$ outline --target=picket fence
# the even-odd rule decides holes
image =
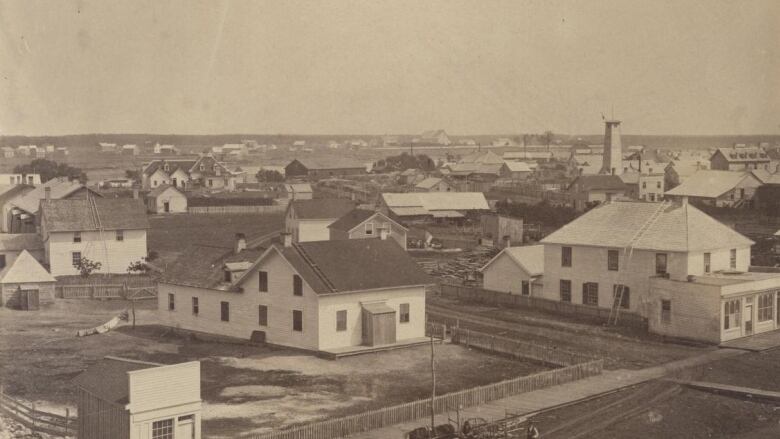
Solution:
[[[460,408],[473,406],[508,397],[574,381],[601,374],[604,360],[587,358],[588,361],[530,375],[442,395],[435,398],[433,405],[435,413],[454,411]],[[412,421],[430,416],[431,400],[425,399],[340,418],[310,424],[282,431],[253,435],[250,439],[333,439],[401,423]],[[513,355],[522,356],[522,349],[528,347],[526,343],[518,343],[515,347],[505,340],[495,339],[490,344],[491,335],[451,328],[457,340],[473,340],[473,345],[480,344],[486,351],[495,348],[497,353],[503,350],[511,350]],[[562,358],[554,350],[541,347],[535,348],[550,351],[544,361],[553,364],[586,359],[578,354],[563,354]],[[532,355],[542,356],[538,352]]]
[[[506,306],[504,307],[532,308],[553,313],[583,316],[605,322],[609,319],[610,308],[597,307],[530,296],[525,296],[480,288],[443,283],[440,286],[440,295],[488,304]],[[621,309],[618,322],[622,325],[631,326],[647,329],[647,320],[640,315]]]
[[[56,287],[56,293],[57,297],[65,299],[132,299],[136,300],[149,299],[156,299],[157,288],[155,284],[144,286],[131,286],[126,283],[121,284],[82,284],[60,285]]]
[[[281,204],[277,205],[273,205],[243,206],[239,205],[227,206],[189,206],[187,212],[191,214],[235,214],[248,213],[267,214],[284,213],[286,209],[286,205]]]
[[[65,416],[39,410],[35,409],[35,404],[28,405],[13,398],[5,393],[2,385],[0,385],[0,411],[12,419],[28,428],[34,433],[44,433],[60,437],[64,437],[75,436],[77,432],[77,419],[70,416],[69,412],[66,408]]]

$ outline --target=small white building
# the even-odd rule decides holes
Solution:
[[[283,187],[286,198],[293,200],[313,200],[313,190],[310,183],[292,183],[290,184],[284,184]]]
[[[6,267],[0,268],[0,306],[15,308],[23,307],[22,303],[32,294],[34,304],[50,302],[54,301],[55,280],[51,275],[31,253],[26,250],[21,250],[17,257],[13,258]]]
[[[28,184],[26,185],[36,186],[41,184],[41,179],[40,174],[35,173],[25,174],[17,173],[12,174],[0,174],[0,185],[7,185],[5,184],[13,185]]]
[[[114,357],[105,357],[85,370],[73,380],[78,389],[78,438],[86,439],[201,439],[201,415],[202,407],[200,379],[200,363],[196,361],[167,365]]]
[[[541,296],[543,287],[544,263],[544,245],[534,245],[532,246],[508,247],[500,252],[484,266],[480,270],[483,275],[483,285],[485,289],[504,292],[517,295],[530,296]]]
[[[290,234],[284,234],[283,243],[276,243],[258,255],[258,251],[245,248],[240,238],[234,250],[194,245],[167,268],[159,285],[158,313],[161,324],[184,329],[334,354],[356,351],[377,346],[418,343],[425,339],[425,286],[432,282],[396,242],[381,239],[345,240],[293,243]]]
[[[285,215],[285,232],[290,233],[294,242],[322,241],[330,239],[330,233],[328,226],[355,208],[356,204],[352,200],[340,199],[313,199],[311,200],[293,200],[288,204]]]
[[[187,198],[185,194],[175,187],[168,185],[161,185],[149,192],[146,197],[146,205],[148,212],[157,214],[178,213],[186,213],[188,207]]]
[[[416,192],[448,192],[453,190],[452,186],[445,180],[441,178],[435,177],[428,177],[416,184],[414,190]]]
[[[382,238],[382,234],[385,234],[394,240],[405,250],[407,246],[407,228],[380,212],[362,209],[354,209],[328,226],[331,240],[348,239]]]
[[[131,263],[138,262],[147,256],[147,230],[149,226],[144,205],[139,199],[123,198],[90,198],[84,199],[49,199],[41,202],[41,215],[40,234],[44,243],[46,258],[53,276],[80,274],[75,264],[83,258],[101,263],[100,273],[126,273]]]

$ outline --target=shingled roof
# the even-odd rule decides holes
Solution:
[[[547,244],[555,244],[621,248],[629,246],[637,231],[649,222],[647,229],[638,237],[633,245],[634,249],[679,252],[695,252],[749,246],[754,242],[689,204],[629,202],[612,202],[598,206],[549,235],[540,242]]]
[[[295,200],[289,203],[288,210],[293,208],[296,218],[301,219],[331,219],[340,218],[351,210],[355,208],[356,203],[350,200],[344,199],[314,199],[310,200]]]
[[[224,270],[225,264],[246,262],[253,263],[263,254],[264,249],[246,249],[236,254],[233,249],[223,246],[214,246],[198,244],[192,244],[175,260],[165,268],[161,281],[165,283],[202,288],[228,290],[232,289],[234,285],[226,283],[224,279]]]
[[[22,196],[12,201],[15,206],[31,214],[37,214],[40,205],[40,201],[45,199],[47,187],[50,191],[49,195],[50,199],[61,199],[69,196],[75,192],[86,187],[77,181],[71,181],[66,178],[59,178],[54,178],[26,193]],[[97,198],[101,196],[88,188]]]
[[[88,199],[71,199],[47,200],[42,202],[42,222],[45,221],[47,232],[83,231],[106,230],[121,230],[148,229],[149,225],[146,214],[145,207],[141,200],[129,198],[92,198]]]
[[[105,357],[89,367],[73,379],[73,383],[103,400],[118,404],[127,404],[129,396],[129,381],[128,372],[162,366],[161,364],[109,357]]]
[[[760,180],[748,172],[719,170],[700,170],[687,178],[678,186],[666,192],[666,195],[673,196],[684,196],[708,198],[716,198],[734,189],[745,179],[754,179],[760,184]]]
[[[354,209],[327,227],[331,229],[345,231],[350,231],[375,215],[379,215],[385,220],[405,229],[406,228],[395,221],[386,216],[380,212],[363,209]]]
[[[569,185],[569,189],[576,184],[579,184],[579,188],[584,191],[599,190],[622,190],[626,189],[626,185],[620,177],[616,175],[580,175]]]

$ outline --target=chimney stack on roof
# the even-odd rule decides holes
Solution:
[[[246,237],[244,233],[236,233],[235,253],[238,254],[242,252],[244,250],[246,250],[247,246]]]
[[[292,245],[292,234],[288,232],[283,232],[282,234],[281,232],[282,242],[284,246],[285,247],[291,247]]]

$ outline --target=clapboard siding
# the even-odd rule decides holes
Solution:
[[[184,363],[138,370],[129,372],[129,400],[128,409],[133,413],[142,412],[191,403],[200,401],[200,362],[195,362]]]
[[[102,264],[99,273],[127,273],[127,268],[131,263],[139,261],[147,255],[147,237],[146,230],[127,230],[123,231],[124,236],[122,241],[116,241],[116,231],[112,230],[102,231],[81,232],[81,243],[73,243],[73,232],[54,232],[49,234],[45,243],[52,276],[71,275],[79,274],[78,270],[72,265],[72,252],[80,251],[83,257]]]

